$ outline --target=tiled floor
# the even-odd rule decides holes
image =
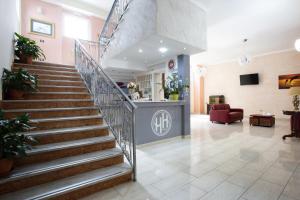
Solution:
[[[204,200],[300,200],[300,140],[294,139],[289,139],[282,141],[281,137],[285,134],[289,133],[289,120],[277,120],[275,128],[249,127],[247,119],[242,123],[237,123],[226,126],[219,124],[211,124],[206,117],[194,115],[192,118],[192,136],[185,139],[178,138],[156,144],[147,145],[138,148],[138,181],[124,184],[108,190],[97,193],[84,199],[111,200]]]

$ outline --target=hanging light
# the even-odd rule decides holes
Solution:
[[[246,44],[248,41],[248,39],[244,39],[243,41],[244,47],[243,46],[244,50],[244,55],[241,56],[238,60],[239,64],[243,66],[244,65],[246,65],[250,63],[251,61],[251,57],[248,55],[246,55]]]
[[[299,53],[300,51],[300,39],[297,39],[295,42],[295,48]]]

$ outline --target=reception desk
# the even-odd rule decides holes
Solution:
[[[190,133],[190,119],[189,121],[190,116],[186,114],[185,110],[186,102],[184,101],[168,101],[164,102],[158,101],[159,102],[147,101],[138,101],[134,102],[138,107],[136,111],[135,117],[135,121],[136,143],[138,145],[157,141],[169,138],[180,136],[189,135]]]

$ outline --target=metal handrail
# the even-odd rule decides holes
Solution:
[[[135,131],[135,111],[137,107],[120,88],[105,72],[101,66],[89,53],[86,47],[90,44],[95,45],[93,42],[76,40],[75,45],[75,65],[90,92],[93,97],[95,104],[99,109],[112,134],[113,134],[117,142],[133,169],[133,180],[136,180],[136,154]],[[100,45],[98,42],[99,48],[100,50]]]
[[[100,53],[99,57],[102,57],[110,41],[119,25],[122,20],[124,14],[127,10],[132,0],[115,0],[110,11],[108,16],[106,20],[99,38],[99,41],[102,47]]]

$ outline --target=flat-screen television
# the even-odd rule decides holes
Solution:
[[[256,74],[250,74],[240,75],[240,85],[258,85],[259,83],[259,77],[258,73],[254,73]]]

